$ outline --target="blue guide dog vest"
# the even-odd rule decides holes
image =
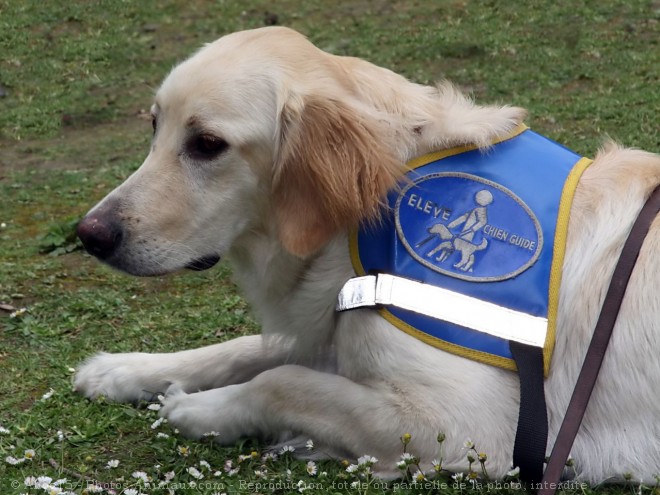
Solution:
[[[339,310],[363,306],[365,297],[378,307],[381,315],[401,330],[431,345],[468,358],[512,370],[517,369],[508,343],[515,341],[542,348],[544,375],[548,375],[553,348],[559,289],[571,201],[580,176],[591,161],[528,129],[522,126],[484,152],[473,147],[457,148],[427,155],[410,162],[406,180],[388,196],[389,209],[382,222],[350,234],[351,263],[363,282],[369,277],[369,289],[348,290],[357,279],[348,281],[339,298]]]

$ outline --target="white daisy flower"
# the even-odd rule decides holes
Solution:
[[[193,477],[196,479],[202,479],[205,477],[204,476],[199,470],[194,467],[189,467],[188,469],[187,467],[187,472]]]
[[[12,312],[9,316],[11,318],[15,318],[23,315],[27,312],[27,308],[21,308]]]
[[[312,461],[308,461],[306,465],[306,469],[307,473],[311,476],[313,476],[317,474],[317,468],[316,464]]]
[[[199,463],[201,467],[203,467],[209,470],[211,469],[211,468],[210,464],[206,461],[205,460],[201,460]]]
[[[520,472],[520,468],[518,467],[514,467],[516,468],[513,468],[505,474],[510,477],[514,477],[518,476]]]
[[[25,458],[18,459],[12,456],[8,456],[5,458],[5,462],[11,465],[17,465],[22,463],[25,462]]]
[[[160,404],[152,403],[154,404],[149,404],[147,407],[148,410],[157,411],[159,411],[160,410],[162,406]]]
[[[10,434],[10,430],[2,426],[0,426],[0,434],[5,435],[6,435]]]
[[[463,444],[465,448],[469,449],[473,449],[474,447],[474,443],[469,437]]]
[[[119,463],[119,460],[113,459],[112,459],[107,462],[106,467],[108,469],[112,469],[118,467]]]
[[[292,453],[296,450],[295,449],[293,446],[289,445],[286,445],[282,447],[282,448],[279,452],[280,455],[283,455],[287,453],[288,452]]]
[[[350,464],[346,469],[346,472],[351,473],[357,472],[358,470],[358,465],[354,464]]]
[[[358,465],[361,466],[371,466],[379,461],[378,460],[378,459],[372,456],[366,455],[363,456],[359,458],[358,459]]]
[[[24,481],[24,485],[27,487],[33,487],[36,485],[37,479],[36,477],[32,476],[27,476]]]
[[[141,471],[137,471],[132,473],[132,477],[142,481],[145,483],[149,483],[149,479],[146,472]]]
[[[306,449],[308,450],[312,450],[314,447],[314,443],[312,439],[308,439],[306,443]]]
[[[165,439],[169,438],[169,435],[165,433],[161,432],[158,432],[156,436],[157,439]]]
[[[52,482],[52,478],[51,478],[47,476],[39,476],[36,481],[35,485],[35,488],[40,488],[47,487]]]
[[[28,449],[24,451],[24,458],[30,460],[31,460],[36,456],[36,452],[32,449]]]
[[[418,469],[413,475],[412,480],[415,482],[420,482],[425,480],[425,473]]]
[[[454,473],[456,474],[452,475],[452,479],[458,482],[459,482],[463,481],[464,477],[464,473],[460,472],[461,473]]]
[[[159,427],[165,420],[165,419],[166,418],[162,417],[158,419],[151,424],[151,429],[155,429]]]
[[[46,400],[50,399],[53,395],[55,391],[51,388],[49,391],[42,395],[41,400]]]
[[[411,454],[406,452],[406,453],[401,454],[400,459],[397,463],[397,467],[400,469],[404,469],[408,466],[412,464],[415,464],[417,461],[416,457]]]

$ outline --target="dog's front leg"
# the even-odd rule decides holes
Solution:
[[[400,413],[387,390],[360,384],[341,376],[317,371],[297,365],[285,365],[262,373],[249,382],[192,394],[175,389],[166,395],[161,413],[187,437],[199,438],[210,432],[218,433],[217,441],[225,445],[231,445],[241,437],[256,436],[277,440],[281,434],[290,432],[314,440],[315,444],[328,452],[357,456],[367,454],[386,459],[400,451],[400,437],[402,433],[419,431],[418,425]]]
[[[140,400],[152,400],[156,394],[165,392],[172,384],[187,392],[194,392],[244,382],[268,369],[281,365],[286,359],[286,350],[276,348],[266,348],[260,335],[237,338],[227,342],[196,349],[172,353],[121,353],[117,354],[99,353],[82,364],[74,379],[74,387],[80,393],[91,398],[103,395],[111,400],[121,402],[136,402]]]

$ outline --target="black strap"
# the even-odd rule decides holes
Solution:
[[[520,479],[525,482],[532,483],[538,483],[542,480],[548,433],[548,424],[544,388],[543,348],[511,341],[509,343],[512,355],[518,369],[520,384],[520,406],[517,430],[514,444],[513,465],[520,468]]]

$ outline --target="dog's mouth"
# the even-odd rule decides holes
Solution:
[[[189,263],[185,265],[185,268],[190,270],[197,271],[201,271],[206,270],[216,265],[220,260],[220,256],[216,254],[212,254],[196,259]]]

